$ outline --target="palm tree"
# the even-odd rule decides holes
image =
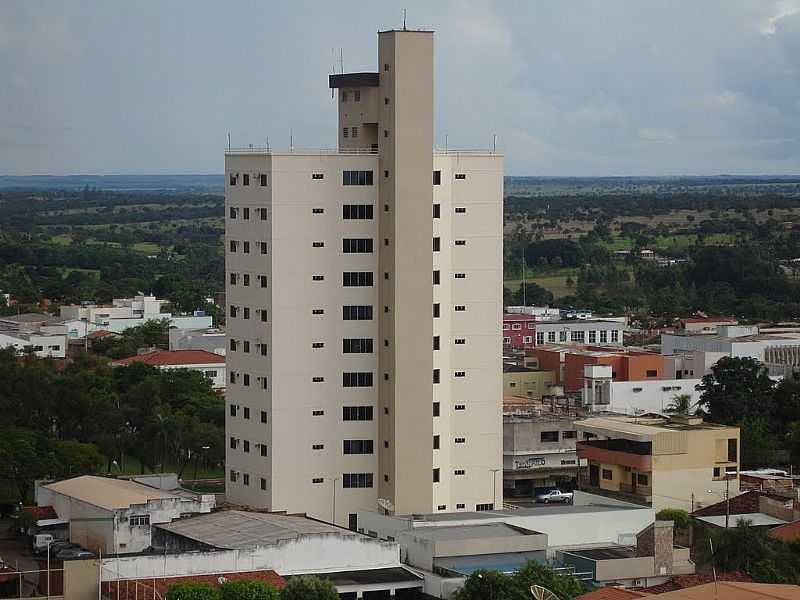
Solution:
[[[671,403],[665,407],[664,412],[668,414],[688,415],[693,407],[691,400],[691,395],[686,393],[673,396]]]

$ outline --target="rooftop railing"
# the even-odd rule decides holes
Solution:
[[[370,148],[338,148],[324,147],[318,148],[300,147],[278,148],[267,145],[250,145],[243,147],[233,147],[225,149],[225,154],[288,154],[311,155],[377,155],[379,150]],[[493,149],[453,149],[433,148],[433,155],[502,155],[502,153]]]

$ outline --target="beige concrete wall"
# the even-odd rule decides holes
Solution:
[[[379,494],[391,500],[398,512],[426,512],[433,509],[432,403],[434,395],[432,379],[433,362],[432,349],[433,326],[431,313],[433,301],[432,212],[433,70],[433,32],[391,32],[379,33],[378,58],[380,77],[379,97],[389,100],[380,102],[380,128],[388,130],[388,137],[380,136],[380,203],[381,209],[380,240],[389,239],[389,246],[380,244],[380,340],[388,340],[388,346],[380,344],[380,378],[381,414],[381,438],[389,444],[381,453]]]
[[[63,562],[64,576],[63,596],[65,600],[96,600],[98,597],[100,577],[100,562],[97,560],[74,560]]]
[[[554,371],[531,371],[527,372],[507,372],[503,373],[503,396],[517,395],[528,396],[534,398],[539,398],[548,393],[550,387],[556,384],[556,377]]]

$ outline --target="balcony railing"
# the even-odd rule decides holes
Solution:
[[[268,145],[249,145],[245,147],[236,147],[226,148],[225,154],[287,154],[310,155],[335,155],[339,154],[350,155],[374,155],[378,153],[378,149],[366,148],[332,148],[328,147],[316,148],[307,148],[294,146],[287,148],[278,148]]]

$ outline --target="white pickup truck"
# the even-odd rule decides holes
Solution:
[[[556,488],[545,493],[537,495],[535,499],[537,503],[571,503],[573,499],[573,492],[562,492]]]

